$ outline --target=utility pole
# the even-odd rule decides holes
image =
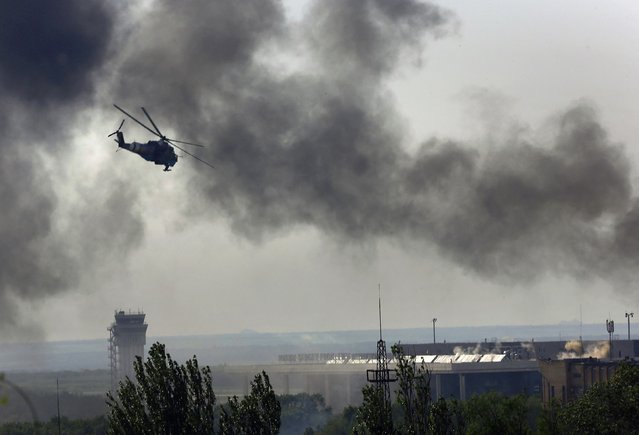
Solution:
[[[634,316],[634,313],[631,312],[631,313],[626,312],[625,315],[626,319],[627,317],[628,327],[628,341],[632,340],[631,339],[630,330],[630,318]]]
[[[59,381],[57,377],[56,379],[56,389],[57,409],[57,419],[58,431],[58,435],[61,435],[61,421],[60,412],[59,393]]]
[[[436,337],[435,328],[435,324],[437,320],[437,318],[433,318],[432,320],[433,326],[433,343],[436,343]]]
[[[609,359],[613,359],[613,343],[612,338],[614,331],[614,321],[612,320],[606,320],[606,325],[607,331],[609,334]]]

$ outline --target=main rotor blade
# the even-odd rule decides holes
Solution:
[[[116,108],[132,119],[144,128],[149,131],[153,134],[162,138],[163,137],[138,120],[126,111],[115,104],[113,104],[115,108]]]
[[[173,139],[168,139],[167,137],[167,140],[171,140],[170,141],[179,143],[184,144],[200,147],[205,147],[207,146],[199,144],[187,142]]]
[[[216,168],[214,166],[202,159],[190,153],[184,149],[180,147],[174,143],[170,140],[166,139],[169,142],[173,144],[173,147],[174,146],[183,152],[201,162],[212,168]]]
[[[142,110],[145,114],[153,126],[156,130],[158,135],[163,138],[165,138],[164,137],[152,119],[149,114],[144,107],[141,107]]]

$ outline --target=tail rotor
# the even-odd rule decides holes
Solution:
[[[117,135],[117,139],[113,139],[118,145],[118,149],[117,147],[116,152],[119,151],[120,147],[122,147],[124,143],[123,133],[120,132],[121,129],[126,119],[123,119],[116,131],[115,131],[106,137],[110,137],[114,135]]]
[[[123,125],[126,120],[127,119],[123,119],[121,123],[117,129],[117,130],[107,136],[108,137],[110,137],[117,134],[121,129]]]

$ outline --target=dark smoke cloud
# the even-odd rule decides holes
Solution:
[[[411,52],[419,58],[426,33],[441,37],[451,26],[452,14],[434,5],[415,1],[393,0],[357,0],[344,2],[335,0],[314,3],[305,21],[307,37],[311,44],[311,49],[319,64],[329,69],[329,73],[334,80],[339,73],[347,72],[350,79],[363,80],[369,78],[379,80],[380,76],[389,74],[395,70],[399,59],[402,55]]]
[[[395,5],[373,2],[318,2],[304,21],[300,38],[293,43],[322,68],[283,77],[261,63],[260,52],[269,44],[287,44],[296,32],[286,26],[284,13],[279,2],[191,2],[177,11],[161,1],[132,36],[132,48],[118,74],[117,96],[135,107],[141,100],[152,109],[156,120],[172,120],[185,136],[213,143],[208,159],[218,164],[217,177],[205,171],[197,182],[209,200],[222,205],[237,232],[259,239],[264,233],[297,224],[308,224],[346,235],[371,232],[365,225],[377,226],[378,233],[392,228],[381,221],[369,223],[368,215],[381,216],[380,207],[387,208],[376,197],[393,198],[395,168],[401,158],[401,133],[394,128],[398,121],[384,95],[382,79],[395,61],[406,37],[412,41],[429,33],[441,34],[445,30],[447,13],[432,5],[409,1]],[[328,57],[332,51],[339,61],[349,60],[353,65],[345,71]],[[221,36],[216,29],[220,24],[228,32],[250,36]],[[157,34],[157,29],[171,29],[181,28],[166,37]],[[383,61],[379,56],[379,50],[389,51],[393,58]],[[375,76],[380,89],[371,88],[371,79]],[[366,49],[348,45],[363,43]],[[240,54],[232,56],[227,53],[234,50]]]
[[[604,273],[602,266],[615,253],[609,249],[610,228],[606,228],[606,220],[623,218],[631,201],[630,169],[620,146],[610,143],[593,110],[587,106],[577,105],[562,115],[558,121],[558,132],[549,148],[517,141],[489,154],[483,163],[466,168],[468,176],[464,179],[460,195],[455,188],[443,203],[453,209],[440,220],[433,237],[442,249],[462,264],[489,276],[505,274],[518,278],[533,278],[545,269],[576,274]]]
[[[45,169],[45,161],[52,160],[54,165],[64,169],[70,140],[68,132],[93,100],[97,80],[108,55],[115,19],[114,12],[103,1],[65,0],[53,2],[42,0],[0,1],[0,91],[3,97],[0,103],[0,201],[2,208],[0,223],[0,326],[4,338],[20,334],[15,325],[34,332],[38,329],[18,318],[17,302],[34,301],[78,285],[81,275],[92,268],[92,260],[81,253],[95,251],[84,244],[91,242],[100,252],[123,248],[122,243],[115,243],[113,233],[91,238],[75,238],[78,233],[99,234],[106,222],[119,218],[124,224],[119,233],[128,235],[133,245],[141,238],[139,218],[132,210],[135,198],[119,199],[116,182],[111,191],[103,191],[71,206],[72,213],[79,218],[65,217],[63,225],[56,220],[56,213],[65,199],[59,198],[53,186],[55,177]],[[105,208],[114,197],[129,204],[118,204],[116,211]],[[66,189],[81,191],[88,187],[85,183],[66,185]],[[62,226],[68,229],[62,234],[55,229]],[[91,220],[82,218],[91,210]]]
[[[187,190],[191,216],[202,219],[225,217],[235,232],[255,241],[297,226],[312,226],[341,241],[360,243],[384,239],[407,245],[433,245],[458,264],[485,277],[519,282],[533,280],[547,272],[613,279],[632,277],[639,253],[639,203],[631,191],[630,168],[621,146],[611,142],[594,109],[583,103],[575,104],[555,120],[555,131],[548,143],[533,143],[515,134],[506,145],[493,144],[484,155],[460,142],[428,139],[416,153],[406,151],[402,125],[386,83],[405,59],[420,59],[426,41],[456,31],[456,19],[451,12],[426,2],[390,0],[316,1],[297,28],[287,22],[282,3],[272,0],[170,2],[158,0],[141,18],[97,0],[0,2],[0,129],[0,200],[4,206],[0,226],[0,327],[21,322],[16,316],[16,302],[37,300],[73,287],[99,263],[122,262],[143,237],[136,185],[104,172],[96,184],[66,185],[80,200],[71,205],[52,188],[54,176],[45,170],[44,159],[64,166],[70,130],[94,103],[97,83],[109,79],[114,102],[131,109],[145,104],[162,128],[174,128],[181,138],[212,144],[198,155],[215,164],[216,170],[184,159],[176,169],[194,173]]]
[[[105,4],[95,1],[62,0],[55,2],[36,0],[27,0],[19,2],[0,1],[0,81],[4,96],[11,95],[22,103],[45,104],[74,102],[93,93],[93,73],[104,61],[113,25],[113,17]]]
[[[492,144],[485,156],[459,142],[428,139],[416,154],[405,151],[402,123],[388,95],[387,80],[406,56],[420,57],[425,40],[455,31],[456,19],[450,12],[428,3],[413,1],[315,1],[298,29],[288,27],[279,2],[191,2],[177,10],[162,1],[133,33],[131,47],[120,69],[116,95],[134,106],[143,101],[164,121],[169,121],[184,136],[213,144],[200,155],[216,164],[216,170],[194,163],[193,187],[199,191],[193,208],[204,216],[225,215],[235,231],[254,240],[296,226],[313,226],[332,237],[352,242],[388,239],[404,244],[436,245],[442,254],[482,276],[519,282],[533,280],[548,272],[615,279],[635,264],[639,248],[639,210],[631,191],[630,168],[621,145],[611,143],[593,107],[578,102],[557,117],[549,143],[532,143],[514,133],[506,145]],[[311,67],[284,74],[262,58],[274,45],[306,57],[299,63]],[[168,29],[170,36],[159,35],[157,29]]]
[[[284,24],[284,14],[281,3],[274,1],[250,0],[239,3],[232,0],[218,0],[214,2],[200,0],[190,1],[176,8],[174,2],[163,0],[155,3],[150,12],[134,23],[128,47],[121,47],[128,55],[123,66],[115,75],[116,86],[114,98],[122,104],[132,108],[142,106],[141,100],[152,109],[152,114],[162,114],[165,121],[188,118],[189,114],[198,113],[201,104],[221,104],[242,95],[244,83],[252,72],[254,55],[257,48],[281,34]],[[252,85],[245,91],[250,92]],[[202,97],[207,97],[206,103]]]

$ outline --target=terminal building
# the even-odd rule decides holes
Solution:
[[[608,341],[534,341],[528,342],[507,342],[402,344],[405,354],[415,358],[416,364],[424,363],[431,375],[431,393],[433,398],[453,398],[464,400],[478,394],[494,391],[507,395],[525,394],[536,395],[547,401],[550,396],[568,400],[577,397],[592,383],[609,379],[619,361],[632,359],[639,356],[639,340],[614,340],[611,353]],[[317,393],[322,395],[328,405],[337,410],[349,405],[360,405],[362,398],[361,389],[367,383],[365,371],[377,368],[376,354],[331,353],[280,354],[278,364],[223,367],[224,376],[234,376],[242,386],[242,392],[247,392],[251,377],[263,370],[268,373],[277,394]],[[394,361],[390,359],[389,368],[394,368]]]

